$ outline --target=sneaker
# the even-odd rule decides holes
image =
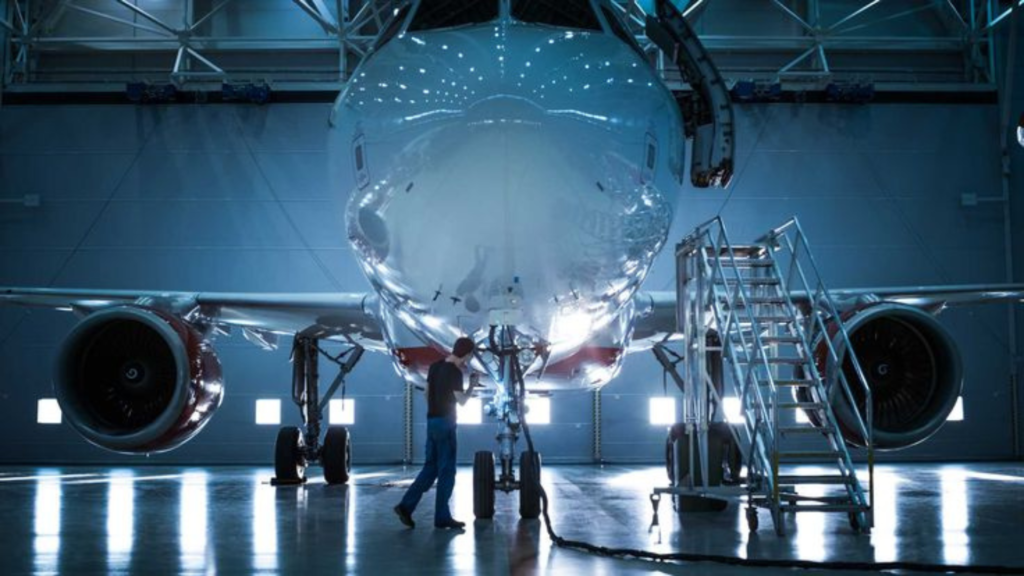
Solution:
[[[466,525],[464,522],[458,521],[453,519],[449,519],[449,520],[441,522],[435,522],[435,528],[440,529],[449,529],[464,530]]]
[[[394,507],[394,511],[397,515],[402,523],[409,528],[415,528],[415,523],[412,518],[410,514],[399,504]]]

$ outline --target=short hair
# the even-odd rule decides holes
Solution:
[[[452,354],[457,357],[462,358],[469,355],[475,351],[476,346],[473,340],[467,337],[461,337],[455,341]]]

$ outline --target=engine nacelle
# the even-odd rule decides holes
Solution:
[[[847,331],[872,395],[875,448],[896,449],[912,446],[930,437],[943,425],[961,393],[963,372],[959,350],[948,331],[931,314],[914,307],[897,304],[877,304],[858,310],[846,320]],[[866,441],[856,423],[856,417],[844,395],[834,387],[830,400],[845,440],[852,445],[865,446]],[[839,336],[831,334],[835,348],[839,354],[843,371],[861,413],[865,415],[865,395]],[[827,347],[820,343],[816,348],[817,363],[824,376],[828,378]],[[801,401],[811,400],[806,390],[797,395]]]
[[[118,307],[91,314],[72,330],[59,351],[54,378],[56,398],[69,423],[91,443],[112,451],[135,454],[164,452],[176,448],[197,434],[208,421],[222,400],[223,383],[220,363],[213,349],[196,330],[177,318],[157,311],[133,307]]]

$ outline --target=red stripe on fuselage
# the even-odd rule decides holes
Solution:
[[[588,366],[606,368],[616,365],[620,360],[623,353],[623,348],[607,347],[583,347],[572,355],[548,366],[544,373],[553,376],[573,377],[580,369]]]
[[[394,354],[398,359],[401,365],[411,370],[417,371],[425,373],[430,365],[447,357],[445,353],[433,347],[413,347],[411,348],[399,348],[394,350]]]

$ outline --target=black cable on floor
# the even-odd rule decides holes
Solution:
[[[573,549],[608,557],[629,558],[660,562],[706,562],[745,567],[761,567],[832,570],[890,571],[899,570],[933,573],[1012,574],[1024,574],[1024,567],[973,565],[958,565],[899,562],[811,561],[791,559],[787,560],[736,557],[732,556],[688,553],[658,553],[636,549],[603,547],[580,541],[570,540],[557,535],[552,526],[548,511],[548,497],[539,479],[539,468],[537,468],[537,475],[531,479],[523,478],[523,482],[535,482],[540,495],[542,506],[542,515],[547,533],[550,539],[556,546]],[[529,451],[536,454],[530,433],[529,427],[524,418],[522,424]]]

